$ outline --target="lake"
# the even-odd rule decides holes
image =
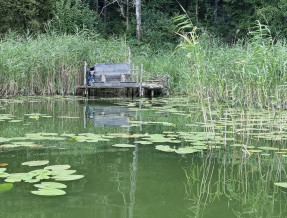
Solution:
[[[206,218],[259,217],[287,217],[287,182],[286,171],[287,149],[286,145],[287,135],[287,112],[268,109],[248,109],[198,102],[188,97],[181,97],[146,99],[128,99],[112,98],[90,99],[68,96],[34,96],[0,99],[0,217],[7,218],[27,217],[32,218],[90,218],[94,217],[111,218],[130,218],[135,217],[146,218],[202,217]],[[58,196],[44,196],[52,190],[46,187],[43,193],[35,185],[42,182],[58,182],[68,187],[60,189]],[[58,173],[52,169],[55,165],[61,168]],[[66,165],[70,169],[61,169]]]

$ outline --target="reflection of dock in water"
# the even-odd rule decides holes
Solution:
[[[100,105],[96,105],[94,106],[86,106],[85,112],[85,116],[89,122],[93,123],[96,126],[124,126],[129,125],[130,116],[135,112],[130,112],[127,108],[119,106],[110,106],[112,105],[106,106]]]

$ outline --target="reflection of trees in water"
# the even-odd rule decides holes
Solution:
[[[276,154],[272,157],[261,158],[260,155],[247,158],[243,157],[236,158],[228,153],[214,155],[216,154],[209,153],[204,158],[203,162],[193,162],[190,168],[185,168],[186,178],[185,188],[186,192],[186,198],[191,202],[190,213],[190,217],[204,217],[216,209],[221,211],[223,217],[230,213],[230,216],[241,217],[286,217],[287,209],[286,201],[287,199],[286,194],[283,189],[275,186],[273,182],[286,181],[286,172],[284,168],[284,161],[281,156]],[[226,208],[220,208],[219,201],[226,204]]]
[[[130,164],[129,162],[127,167],[125,167],[125,171],[120,172],[120,167],[119,169],[120,163],[119,162],[115,164],[109,166],[109,170],[112,175],[111,179],[114,183],[116,188],[116,191],[121,195],[122,199],[124,212],[123,217],[133,218],[133,214],[135,202],[136,182],[137,161],[138,163],[137,156],[138,149],[137,146],[133,152],[133,158],[131,163]],[[117,160],[120,161],[120,159]]]

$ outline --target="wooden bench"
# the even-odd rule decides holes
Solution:
[[[110,87],[120,86],[124,87],[129,85],[136,86],[138,82],[134,81],[131,81],[131,68],[129,63],[98,63],[93,66],[94,68],[94,74],[92,83],[89,85],[94,86],[98,86],[103,87],[101,86]]]
[[[91,67],[88,72],[87,62],[85,60],[84,65],[84,71],[83,86],[78,86],[77,89],[79,90],[83,90],[83,96],[89,96],[91,90],[94,95],[98,90],[102,90],[107,91],[105,90],[120,89],[126,89],[127,95],[131,91],[133,96],[135,91],[141,97],[143,92],[142,86],[143,70],[143,65],[141,65],[141,68],[135,67],[131,68],[130,63],[98,63]]]

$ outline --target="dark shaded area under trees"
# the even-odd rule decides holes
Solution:
[[[233,42],[240,38],[244,37],[255,24],[256,20],[268,25],[273,36],[287,36],[287,1],[285,0],[184,0],[141,0],[141,42],[156,45],[172,43],[176,41],[175,30],[175,25],[172,19],[175,15],[183,14],[182,6],[192,21],[193,25],[205,30],[216,36],[223,38],[227,42]],[[116,36],[125,35],[130,39],[136,39],[136,19],[135,0],[24,0],[15,1],[9,0],[0,0],[0,33],[4,34],[11,30],[24,33],[28,30],[32,32],[39,32],[54,31],[58,33],[75,33],[83,28],[100,34],[104,36]]]

